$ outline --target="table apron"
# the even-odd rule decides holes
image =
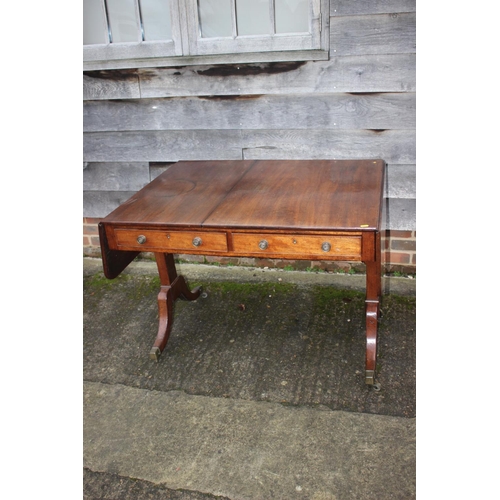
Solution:
[[[161,229],[108,227],[106,232],[111,249],[121,251],[155,252],[168,253],[236,257],[248,257],[299,260],[327,260],[372,261],[376,260],[376,231],[355,232],[341,231],[330,232],[294,231],[232,231],[221,229],[208,229],[203,228],[189,229]]]

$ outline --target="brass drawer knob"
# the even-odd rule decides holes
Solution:
[[[146,237],[143,235],[139,235],[137,238],[137,242],[140,244],[144,244],[146,241]]]
[[[331,244],[328,242],[324,242],[321,247],[324,252],[329,252],[331,248]]]
[[[268,248],[268,242],[265,240],[261,240],[258,245],[261,250],[264,250]]]
[[[192,240],[192,244],[196,247],[198,247],[202,245],[202,239],[200,237],[196,237]]]

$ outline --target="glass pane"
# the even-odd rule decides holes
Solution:
[[[309,32],[309,0],[275,0],[275,15],[276,33],[288,33]]]
[[[170,6],[170,0],[140,0],[141,13],[145,40],[168,40],[172,39],[171,29]]]
[[[238,35],[270,34],[270,25],[269,0],[236,0],[237,24]]]
[[[138,32],[135,4],[135,0],[107,0],[108,14],[112,38],[112,42],[132,42],[140,40]]]
[[[232,23],[231,0],[198,0],[199,6],[200,29],[202,37],[217,37],[232,36]]]
[[[83,5],[83,44],[100,44],[109,42],[109,37],[107,33],[107,27],[105,19],[103,4],[103,0],[84,0]]]

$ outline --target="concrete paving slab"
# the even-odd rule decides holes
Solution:
[[[280,404],[190,395],[180,391],[163,392],[95,382],[84,382],[84,465],[93,471],[103,471],[164,485],[172,489],[184,489],[224,496],[233,500],[278,499],[342,500],[347,499],[415,499],[415,419],[336,411],[332,411],[323,406],[309,407],[284,406]]]
[[[415,499],[415,280],[386,277],[379,334],[378,380],[382,390],[376,391],[364,384],[364,276],[188,264],[178,264],[178,271],[186,276],[190,286],[203,284],[205,296],[193,302],[176,301],[171,339],[157,364],[147,356],[158,326],[156,298],[159,285],[155,262],[141,260],[134,262],[115,281],[103,278],[101,259],[84,259],[84,500],[185,500],[302,498],[316,500]]]

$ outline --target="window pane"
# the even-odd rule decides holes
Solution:
[[[275,13],[276,33],[288,33],[309,32],[309,0],[275,0]]]
[[[84,0],[83,5],[83,44],[100,44],[109,42],[109,37],[107,33],[107,28],[102,0]]]
[[[111,30],[112,42],[131,42],[140,40],[136,15],[135,4],[135,0],[107,0],[109,22]]]
[[[202,37],[217,37],[232,36],[232,23],[231,0],[199,0],[199,13],[201,33]]]
[[[171,29],[170,6],[170,0],[140,0],[141,13],[145,40],[168,40],[172,39]]]
[[[270,25],[269,0],[236,0],[237,26],[238,35],[270,34]]]

